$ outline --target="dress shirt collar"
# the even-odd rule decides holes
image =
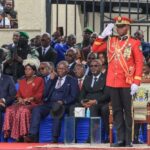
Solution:
[[[48,74],[48,75],[43,78],[47,81],[46,82],[50,79],[50,74]]]
[[[61,78],[59,77],[58,77],[55,87],[56,88],[58,88],[59,79],[61,79],[61,87],[63,85],[66,79],[66,76],[65,76]]]
[[[66,79],[66,74],[63,78],[62,76],[61,79],[62,81]],[[60,79],[60,77],[57,78]]]
[[[76,62],[71,62],[73,63],[69,64],[69,68],[73,67],[71,66]]]
[[[42,53],[44,50],[46,54],[47,52],[50,48],[50,44],[49,46],[45,48],[46,47],[42,47]]]
[[[96,81],[98,80],[101,74],[100,72],[97,76],[94,76],[93,74],[93,81],[96,77],[97,80]]]
[[[12,47],[15,47],[15,43],[14,44],[13,42]]]
[[[85,74],[82,78],[78,78],[78,81],[82,80],[83,82],[85,78]]]

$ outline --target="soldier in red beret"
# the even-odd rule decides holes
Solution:
[[[143,57],[141,49],[141,42],[138,40],[133,38],[129,35],[129,31],[131,20],[128,18],[119,16],[114,18],[116,26],[116,30],[118,34],[117,36],[109,36],[112,34],[112,30],[114,26],[115,25],[111,23],[107,25],[107,26],[102,33],[95,41],[92,47],[93,52],[102,52],[106,50],[107,50],[108,64],[107,80],[106,84],[110,89],[110,94],[112,102],[113,116],[114,124],[117,131],[117,143],[111,145],[111,146],[116,147],[123,147],[121,146],[131,147],[132,145],[132,114],[131,110],[132,100],[131,102],[132,97],[135,93],[136,92],[141,81],[143,62]],[[108,40],[106,40],[106,37],[108,37]]]

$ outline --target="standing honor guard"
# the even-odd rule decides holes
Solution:
[[[95,41],[92,47],[93,52],[102,52],[106,50],[107,50],[108,64],[107,80],[106,84],[110,89],[110,95],[112,103],[114,125],[117,131],[117,143],[111,145],[111,146],[116,147],[120,147],[124,146],[128,147],[132,147],[132,114],[131,110],[132,100],[131,102],[132,97],[131,96],[135,94],[141,81],[143,62],[143,57],[141,47],[141,43],[139,40],[135,39],[129,35],[129,31],[131,20],[128,18],[119,16],[114,18],[116,26],[116,30],[118,34],[118,36],[109,36],[112,34],[112,30],[114,26],[115,25],[111,23],[107,25],[107,26],[102,33]],[[106,40],[106,37],[108,37],[108,40]]]

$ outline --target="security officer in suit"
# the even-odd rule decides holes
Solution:
[[[2,70],[2,64],[0,64],[0,131],[1,133],[2,125],[2,113],[4,113],[6,107],[12,104],[15,99],[16,91],[15,84],[13,80],[10,76],[6,75],[5,76],[2,72],[3,68]]]
[[[53,62],[55,65],[57,57],[57,52],[50,46],[51,38],[50,34],[48,33],[44,33],[41,38],[41,47],[37,48],[37,50],[39,54],[39,58],[40,62],[46,61],[47,62]]]
[[[114,19],[116,23],[116,30],[118,34],[118,36],[114,36],[110,37],[109,38],[108,36],[112,34],[112,30],[114,26],[115,25],[111,23],[107,25],[107,26],[102,33],[95,41],[92,47],[93,52],[102,52],[106,50],[107,48],[108,64],[108,68],[106,85],[110,88],[110,95],[112,102],[113,116],[114,124],[117,130],[117,143],[110,145],[114,147],[131,146],[132,146],[132,122],[131,101],[132,97],[130,96],[134,95],[137,90],[139,85],[140,85],[141,81],[143,62],[143,57],[141,47],[141,43],[140,41],[133,38],[129,35],[129,31],[131,20],[128,18],[119,16],[114,18]],[[106,36],[108,39],[106,42]]]

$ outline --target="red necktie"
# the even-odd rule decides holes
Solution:
[[[82,89],[82,79],[80,79],[79,78],[78,83],[80,90]]]

